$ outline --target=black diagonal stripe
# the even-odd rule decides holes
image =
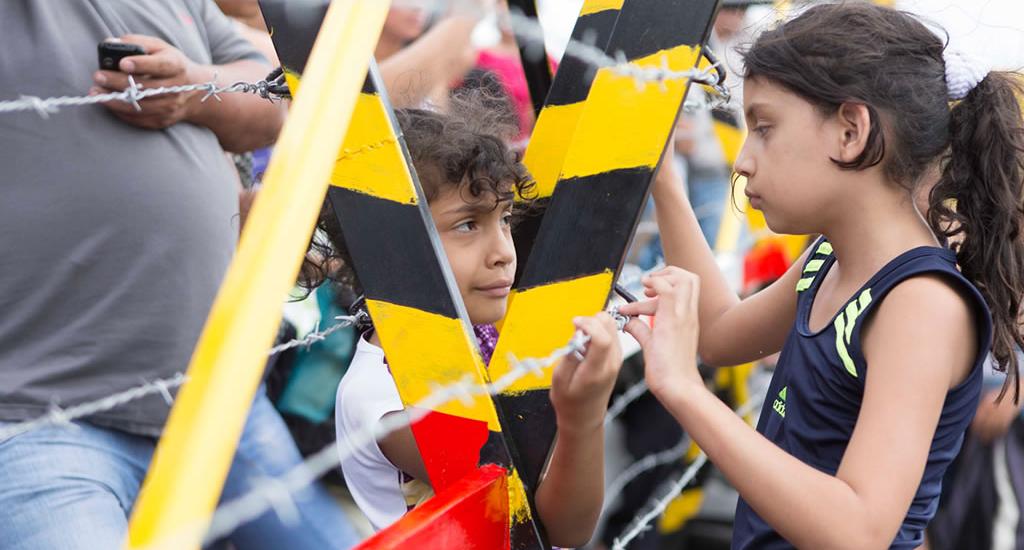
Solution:
[[[653,174],[653,168],[644,167],[618,170],[560,181],[543,218],[538,239],[534,244],[521,278],[516,288],[523,289],[609,270],[617,271],[637,223]]]
[[[408,205],[374,197],[332,185],[329,192],[329,199],[339,220],[359,280],[368,298],[410,307],[452,318],[459,316],[450,295],[423,216],[416,205]]]
[[[587,98],[596,69],[581,60],[570,55],[563,56],[546,101],[546,105],[566,105],[581,102]],[[620,10],[604,10],[582,16],[578,19],[572,35],[573,39],[589,43],[602,50],[607,46]]]
[[[626,0],[615,27],[608,49],[612,53],[622,51],[628,59],[637,59],[684,44],[696,45],[705,43],[710,29],[708,22],[712,20],[718,3],[716,0],[696,0],[684,2],[677,0]]]
[[[368,74],[364,81],[361,93],[371,95],[375,95],[378,91],[376,86],[370,74]]]
[[[535,115],[539,112],[551,87],[553,79],[549,62],[545,49],[541,46],[538,51],[536,45],[520,42],[518,46],[519,55],[528,86],[529,92]],[[535,0],[508,0],[509,8],[519,11],[534,22],[538,22],[537,6]]]
[[[523,479],[531,515],[534,521],[510,524],[511,548],[519,550],[547,550],[551,547],[547,540],[547,535],[539,521],[534,499],[535,486],[525,485],[526,481],[522,471],[517,469],[520,479]],[[480,451],[479,465],[495,464],[503,467],[510,471],[523,461],[517,459],[513,462],[509,454],[510,449],[507,444],[507,435],[502,432],[489,431],[487,440]],[[550,438],[545,442],[537,442],[550,446]],[[503,430],[508,420],[502,420]],[[546,389],[543,393],[546,400],[547,396]],[[551,437],[555,436],[552,431]]]
[[[270,31],[273,43],[282,67],[296,74],[302,74],[329,5],[329,0],[260,0],[259,4],[267,27]]]
[[[506,421],[502,428],[506,438],[516,442],[515,448],[518,453],[517,464],[521,478],[529,494],[535,494],[544,465],[557,430],[553,421],[554,415],[548,389],[539,389],[513,394],[500,394],[494,398]]]

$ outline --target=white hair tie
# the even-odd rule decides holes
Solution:
[[[950,99],[960,100],[967,96],[990,72],[990,67],[981,59],[959,50],[954,50],[948,47],[944,52],[944,58],[947,86]]]

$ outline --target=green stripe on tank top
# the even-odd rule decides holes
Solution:
[[[834,324],[836,331],[836,346],[837,352],[846,370],[854,377],[858,376],[855,365],[848,351],[847,347],[851,342],[853,330],[857,320],[872,301],[870,287],[861,292],[858,298],[850,302],[837,316]]]

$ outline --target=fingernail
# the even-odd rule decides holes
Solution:
[[[133,61],[127,59],[123,59],[120,63],[120,67],[123,72],[130,73],[134,71],[135,66]]]
[[[121,39],[116,37],[109,37],[104,40],[107,42],[121,43]]]
[[[96,72],[94,76],[94,81],[99,84],[106,84],[107,80],[107,77],[102,73],[100,72]]]

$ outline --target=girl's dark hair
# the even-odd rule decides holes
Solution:
[[[891,179],[909,190],[933,183],[925,177],[936,163],[943,169],[939,180],[930,191],[928,222],[935,234],[946,238],[955,250],[963,275],[980,290],[991,310],[995,327],[991,351],[1000,369],[1008,374],[1000,398],[1012,384],[1015,403],[1019,396],[1017,348],[1024,345],[1021,333],[1021,301],[1024,296],[1024,245],[1021,234],[1024,173],[1024,119],[1021,108],[1021,84],[1014,73],[991,72],[964,99],[950,106],[945,75],[944,42],[913,15],[859,0],[813,6],[794,19],[762,34],[745,53],[745,78],[763,79],[780,85],[816,106],[823,115],[834,115],[843,103],[866,105],[872,122],[866,146],[860,157],[848,163],[832,159],[842,169],[857,170],[879,165]]]
[[[510,149],[507,143],[518,135],[517,122],[513,111],[495,108],[494,98],[480,90],[466,90],[452,96],[446,113],[420,109],[397,109],[395,114],[420,183],[429,204],[447,190],[458,190],[467,202],[488,201],[495,204],[521,197],[516,202],[517,213],[530,206],[535,193],[535,183],[522,163],[520,154]],[[325,200],[299,279],[300,286],[309,291],[330,279],[357,294],[362,294],[362,289],[353,267],[340,225],[329,202]]]

